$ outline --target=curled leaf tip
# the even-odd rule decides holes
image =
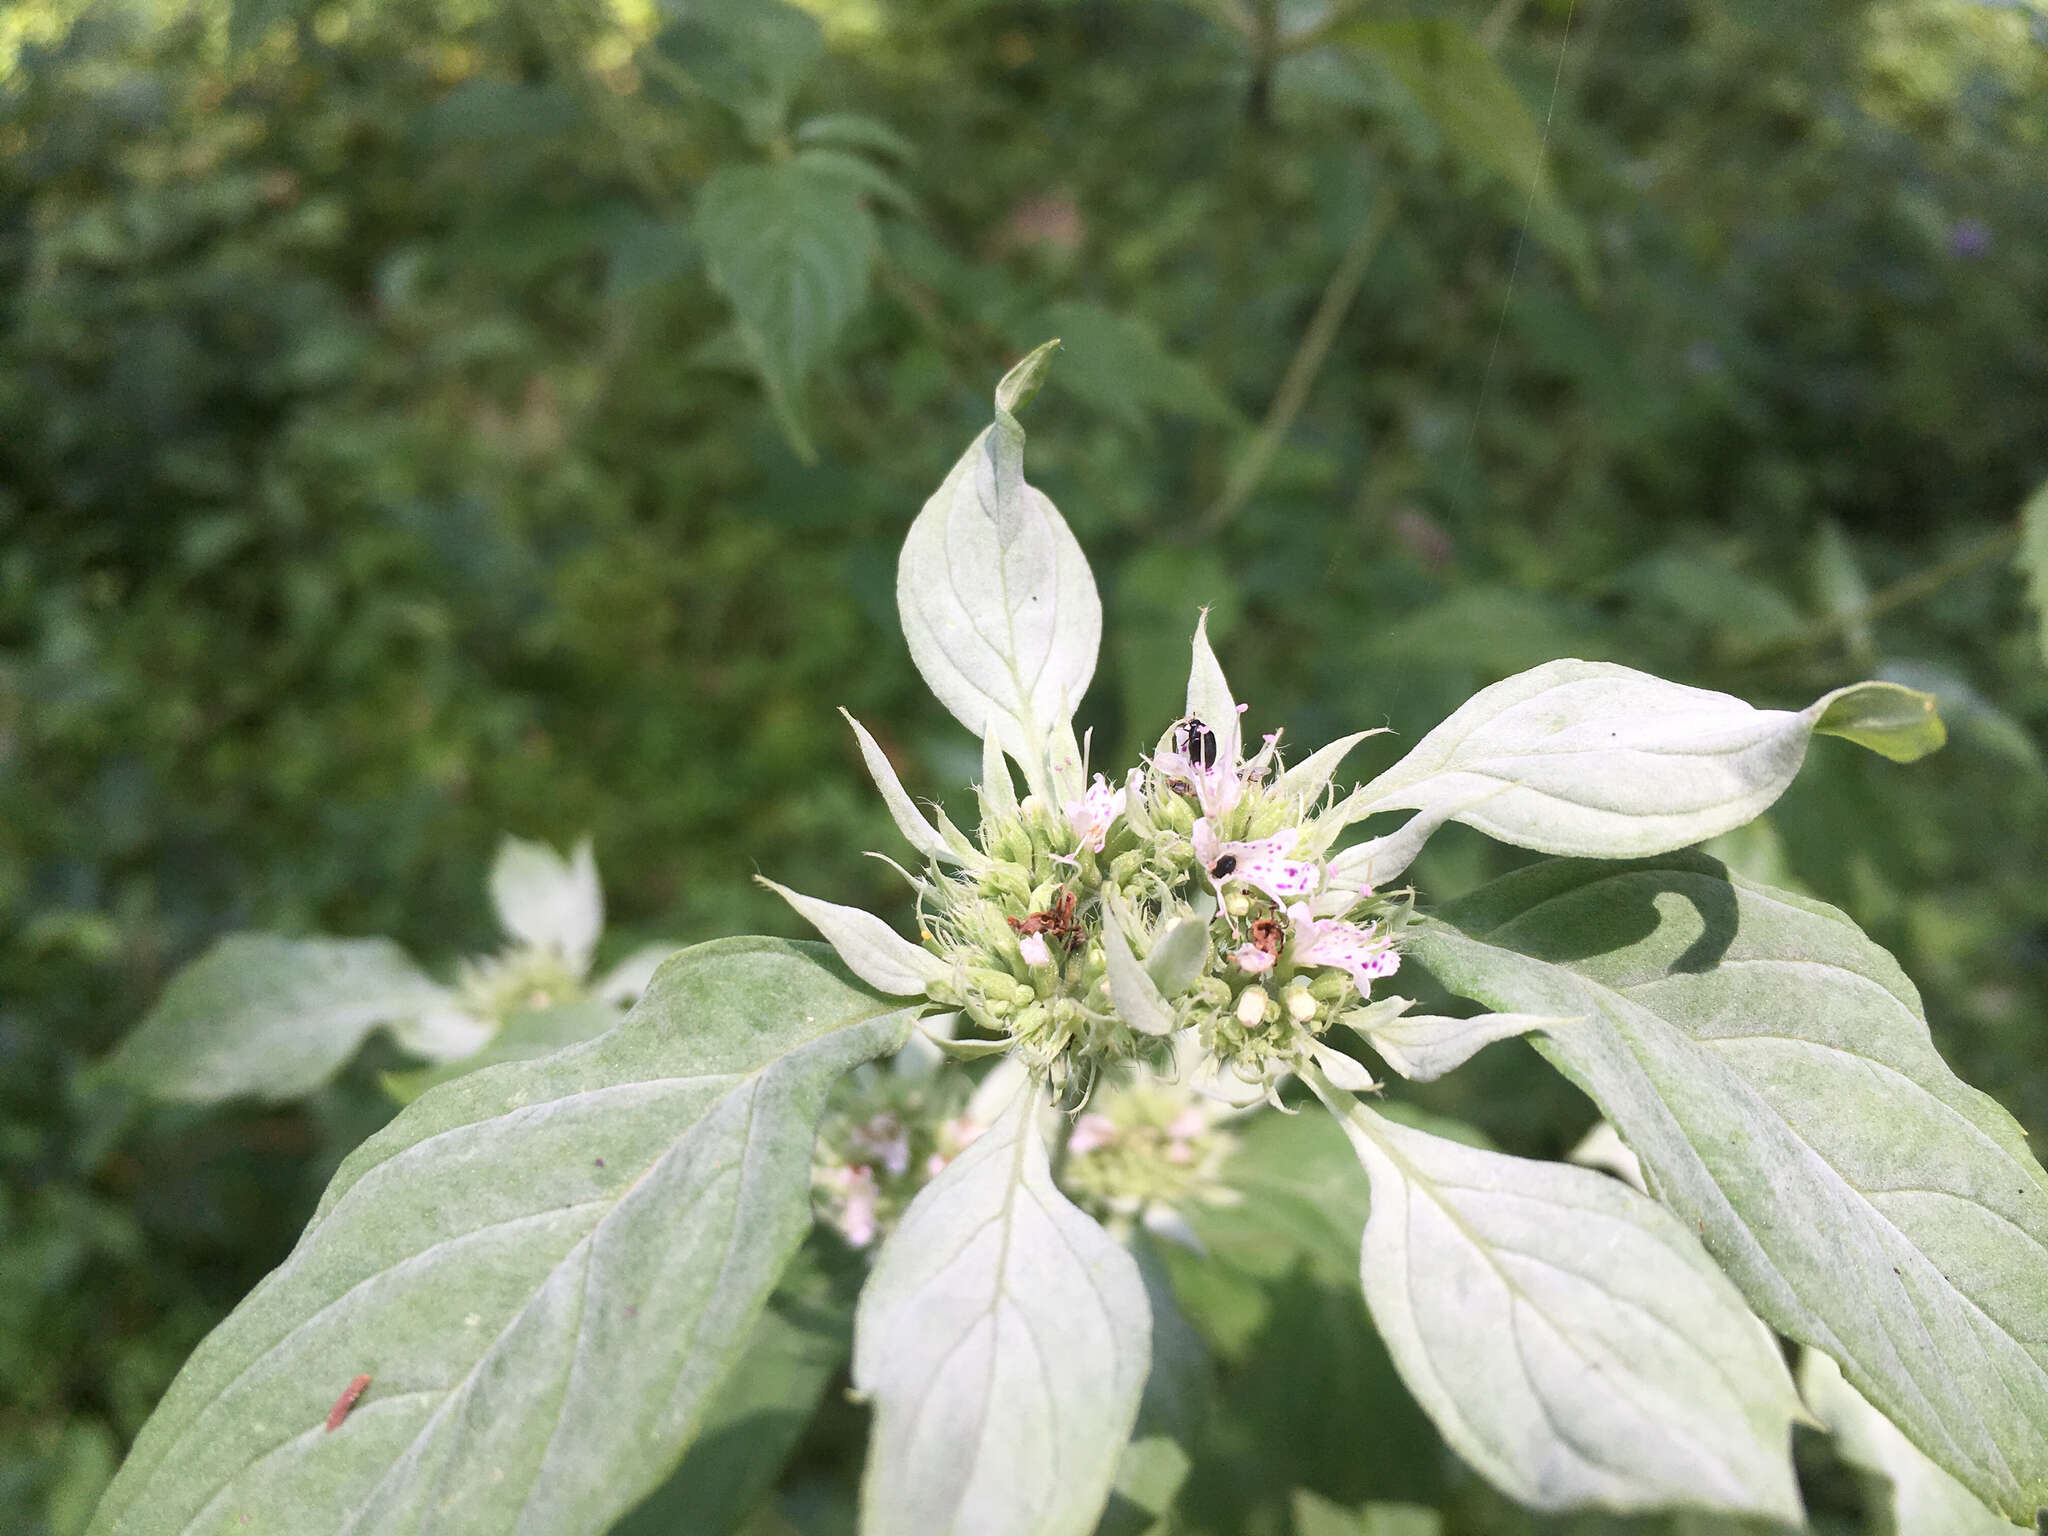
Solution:
[[[1813,705],[1815,733],[1843,737],[1896,762],[1908,763],[1930,754],[1945,744],[1947,735],[1935,695],[1892,682],[1868,681],[1837,689]]]
[[[995,394],[995,405],[999,415],[1012,415],[1030,402],[1042,387],[1053,356],[1061,346],[1060,338],[1053,338],[1035,348],[1005,374],[998,385]]]

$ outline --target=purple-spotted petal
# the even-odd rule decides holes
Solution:
[[[1330,965],[1349,972],[1362,995],[1369,992],[1371,982],[1395,973],[1399,964],[1398,953],[1376,925],[1356,925],[1340,921],[1312,919],[1305,908],[1296,908],[1290,913],[1297,923],[1292,957],[1298,965]]]

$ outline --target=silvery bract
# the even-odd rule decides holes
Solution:
[[[1085,558],[1055,506],[1025,480],[1019,411],[1046,377],[1050,343],[1003,378],[993,416],[909,530],[897,590],[912,659],[982,749],[974,832],[910,797],[874,736],[854,721],[855,741],[918,865],[914,940],[869,913],[774,885],[832,947],[744,939],[694,948],[663,967],[624,1024],[596,1041],[433,1088],[348,1161],[298,1251],[194,1354],[105,1500],[95,1531],[172,1532],[202,1521],[295,1530],[603,1531],[722,1414],[720,1393],[814,1209],[873,1265],[856,1313],[851,1376],[873,1412],[860,1520],[865,1531],[1087,1536],[1109,1497],[1157,1513],[1187,1465],[1161,1415],[1187,1330],[1136,1233],[1198,1243],[1190,1215],[1231,1198],[1229,1151],[1252,1118],[1319,1098],[1342,1128],[1372,1190],[1359,1258],[1363,1294],[1398,1370],[1452,1447],[1507,1494],[1541,1509],[1690,1507],[1798,1524],[1790,1426],[1806,1417],[1773,1329],[1808,1347],[1807,1397],[1851,1457],[1946,1519],[2027,1522],[2048,1499],[2048,1181],[2008,1116],[1940,1062],[1911,982],[1839,911],[1740,879],[1687,847],[1752,820],[1786,790],[1816,733],[1910,761],[1943,739],[1928,697],[1869,682],[1781,711],[1607,665],[1561,659],[1485,689],[1377,778],[1344,794],[1334,781],[1363,730],[1288,762],[1279,731],[1253,735],[1196,612],[1187,696],[1160,709],[1155,750],[1117,773],[1092,762],[1072,723],[1096,662],[1102,611]],[[1587,1159],[1639,1171],[1649,1193],[1598,1171],[1483,1152],[1383,1114],[1363,1044],[1395,1075],[1425,1081],[1519,1034],[1596,1100],[1614,1131]],[[495,880],[511,931],[566,965],[586,956],[596,914],[578,867],[517,854]],[[1392,885],[1449,820],[1550,856],[1434,912]],[[1392,987],[1410,965],[1491,1012],[1424,1014]],[[325,1405],[359,1371],[374,1384],[333,1434]],[[399,1017],[376,983],[355,1016]],[[955,1064],[994,1055],[976,1092]]]

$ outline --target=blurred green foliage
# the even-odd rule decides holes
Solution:
[[[499,833],[597,841],[621,955],[639,938],[790,930],[756,867],[845,902],[903,904],[865,849],[894,847],[834,704],[875,728],[915,792],[960,795],[976,755],[915,680],[893,622],[894,551],[911,514],[985,415],[988,384],[1022,348],[1058,333],[1067,351],[1032,419],[1033,470],[1089,549],[1109,607],[1104,665],[1086,715],[1104,756],[1135,751],[1175,713],[1195,607],[1203,602],[1258,727],[1318,742],[1364,718],[1412,739],[1478,685],[1556,655],[1607,657],[1778,704],[1875,672],[1941,693],[1953,746],[1907,770],[1826,741],[1776,813],[1717,850],[1741,868],[1839,902],[1906,962],[1961,1072],[2048,1131],[2047,671],[2010,555],[2017,507],[2048,472],[2048,19],[2034,6],[1952,0],[1497,0],[1396,10],[1259,0],[874,0],[453,3],[239,1],[231,6],[17,6],[0,23],[0,1097],[0,1527],[65,1536],[193,1342],[286,1250],[337,1158],[387,1114],[374,1053],[307,1107],[198,1116],[74,1086],[184,962],[225,929],[394,935],[427,957],[473,952],[492,936],[479,878]],[[1232,1318],[1190,1529],[1285,1531],[1294,1497],[1441,1501],[1453,1530],[1518,1528],[1396,1403],[1383,1453],[1347,1458],[1330,1425],[1373,1421],[1358,1383],[1392,1381],[1351,1288],[1311,1259],[1195,1305],[1197,1332]],[[1522,1152],[1559,1154],[1591,1110],[1519,1045],[1416,1097]],[[829,1394],[785,1481],[784,1519],[836,1530],[859,1417]],[[1414,872],[1443,898],[1512,857],[1452,828]],[[1817,1457],[1817,1510],[1844,1530],[1859,1496]]]

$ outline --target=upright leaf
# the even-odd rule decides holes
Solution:
[[[1800,1407],[1775,1343],[1683,1224],[1653,1201],[1602,1174],[1484,1151],[1401,1126],[1315,1083],[1346,1129],[1373,1187],[1361,1258],[1364,1296],[1404,1380],[1455,1449],[1505,1492],[1539,1509],[1595,1506],[1624,1511],[1690,1505],[1799,1522],[1802,1514],[1790,1463],[1790,1426]]]
[[[1865,683],[1832,692],[1804,711],[1759,710],[1729,695],[1679,685],[1614,664],[1560,659],[1483,689],[1423,739],[1409,754],[1335,810],[1330,825],[1399,807],[1459,820],[1503,841],[1552,853],[1621,858],[1665,852],[1720,834],[1752,819],[1775,801],[1799,772],[1812,733],[1840,734],[1903,762],[1935,749],[1943,740],[1930,697],[1892,683]]]
[[[1023,431],[1013,412],[1035,393],[1057,343],[1047,343],[1018,364],[997,387],[995,422],[974,440],[918,515],[907,536],[899,560],[897,594],[904,632],[914,661],[934,695],[979,738],[992,731],[1022,768],[1034,792],[1050,797],[1045,755],[1057,728],[1070,719],[1093,674],[1101,631],[1101,604],[1086,558],[1052,502],[1022,478]]]
[[[100,1068],[105,1075],[158,1097],[208,1103],[245,1095],[282,1101],[309,1093],[336,1073],[377,1026],[432,1013],[448,1005],[448,993],[418,970],[399,947],[387,940],[292,939],[270,934],[227,935],[173,978],[158,1003]]]
[[[703,185],[696,204],[696,234],[703,247],[713,283],[731,304],[743,345],[794,448],[807,460],[813,456],[803,405],[803,383],[865,298],[876,236],[873,221],[854,190],[842,179],[818,174],[798,163],[722,167]]]
[[[598,1039],[539,1060],[489,1068],[428,1092],[344,1162],[294,1252],[198,1347],[144,1429],[91,1528],[107,1536],[195,1530],[513,1532],[600,1533],[659,1481],[691,1439],[809,1222],[809,1157],[826,1091],[843,1070],[902,1046],[911,1017],[854,985],[819,946],[743,938],[695,947],[664,967],[625,1023]],[[334,1430],[324,1426],[336,1394],[359,1374],[370,1387]]]
[[[1144,1282],[1130,1254],[1062,1196],[1052,1182],[1040,1122],[1042,1089],[1029,1081],[994,1124],[917,1196],[880,1255],[857,1312],[853,1381],[876,1407],[862,1502],[866,1535],[1087,1536],[1109,1493],[1148,1376],[1151,1326]]]
[[[2016,1123],[1996,1103],[1957,1080],[1933,1048],[1917,993],[1894,961],[1832,907],[1747,882],[1697,854],[1624,865],[1550,860],[1492,883],[1410,930],[1406,950],[1453,990],[1498,1008],[1556,1015],[1538,1046],[1596,1101],[1641,1162],[1651,1190],[1697,1232],[1769,1323],[1840,1362],[1851,1383],[1968,1489],[2011,1519],[2029,1521],[2048,1500],[2048,1181]]]

